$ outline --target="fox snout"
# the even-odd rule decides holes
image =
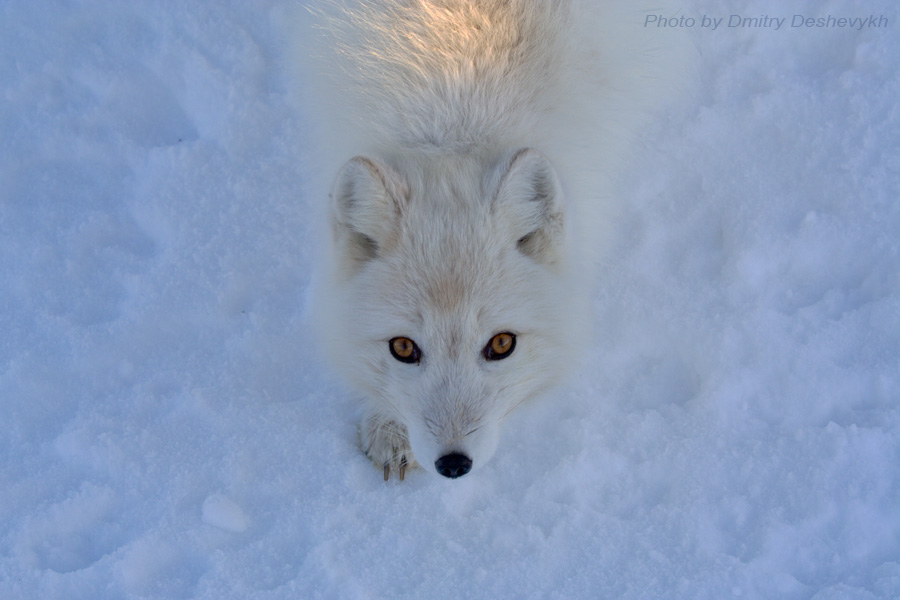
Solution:
[[[473,462],[469,457],[464,454],[456,452],[452,452],[437,459],[434,464],[437,471],[440,475],[453,479],[460,477],[470,472]]]

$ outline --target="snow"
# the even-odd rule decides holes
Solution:
[[[346,390],[323,369],[304,314],[320,199],[310,194],[316,148],[308,147],[304,106],[295,101],[285,57],[289,1],[151,2],[12,2],[0,3],[0,446],[0,598],[774,598],[900,598],[900,93],[898,11],[892,2],[697,3],[685,15],[887,15],[888,28],[694,29],[700,85],[691,101],[668,111],[648,133],[623,187],[626,197],[595,303],[601,333],[579,378],[508,421],[497,457],[472,475],[450,482],[420,471],[388,484],[356,448],[356,408]]]
[[[206,499],[203,503],[202,510],[202,521],[207,524],[233,533],[240,533],[246,530],[248,525],[246,516],[240,507],[234,502],[228,498],[220,494],[213,494]]]

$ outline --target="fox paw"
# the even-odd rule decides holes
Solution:
[[[392,471],[397,473],[400,480],[404,480],[406,472],[419,466],[413,455],[409,444],[407,430],[404,425],[392,420],[384,420],[376,416],[366,417],[360,427],[360,441],[362,450],[377,466],[383,468],[384,480],[388,481]]]

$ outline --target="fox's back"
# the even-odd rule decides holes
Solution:
[[[338,52],[338,66],[359,104],[357,111],[366,124],[382,136],[385,142],[417,151],[460,153],[490,147],[505,148],[534,143],[534,129],[542,114],[551,109],[559,89],[557,81],[565,65],[569,3],[543,0],[390,0],[381,2],[357,2],[326,20]]]

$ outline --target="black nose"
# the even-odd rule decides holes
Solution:
[[[462,454],[454,452],[441,457],[435,461],[435,467],[438,473],[449,478],[456,478],[466,474],[472,469],[472,460],[468,457]]]

